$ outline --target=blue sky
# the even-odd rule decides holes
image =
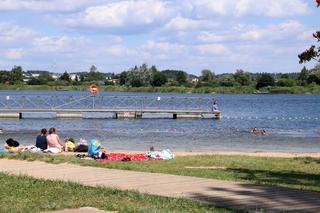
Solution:
[[[121,1],[107,0],[0,0],[0,69],[10,69],[15,65],[20,65],[26,70],[34,69],[60,72],[87,71],[92,64],[96,65],[101,72],[119,72],[143,63],[156,66],[160,69],[180,69],[195,74],[200,74],[202,69],[210,69],[216,73],[234,72],[238,69],[254,72],[298,72],[304,66],[298,63],[297,54],[301,52],[316,41],[312,36],[313,31],[319,30],[320,18],[320,8],[316,8],[315,0],[174,0],[169,1],[161,0],[125,0]],[[313,67],[316,62],[310,62],[305,66]]]

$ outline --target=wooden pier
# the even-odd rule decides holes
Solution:
[[[28,118],[111,118],[115,119],[126,118],[170,118],[174,119],[185,118],[208,118],[219,119],[222,117],[209,111],[193,110],[172,110],[150,109],[137,110],[133,109],[6,109],[4,110],[0,110],[0,118],[17,118],[21,119]]]
[[[171,118],[175,119],[180,118],[212,118],[219,119],[221,114],[214,114],[211,110],[212,101],[210,98],[192,97],[170,97],[166,96],[162,97],[159,96],[155,97],[150,96],[146,97],[138,96],[97,96],[93,95],[87,96],[38,96],[32,95],[22,96],[16,95],[14,96],[0,96],[0,118],[116,118]]]

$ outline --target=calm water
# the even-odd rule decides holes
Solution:
[[[213,95],[205,94],[181,94],[127,93],[103,92],[99,95],[110,96],[148,96],[204,97],[213,97],[218,99],[223,115],[222,120],[202,119],[136,119],[129,120],[121,119],[117,120],[109,119],[6,119],[0,120],[0,127],[4,129],[4,133],[0,135],[2,141],[10,137],[14,138],[24,144],[32,144],[40,128],[56,127],[61,138],[72,137],[77,141],[81,138],[89,139],[94,138],[99,139],[107,148],[112,149],[146,150],[152,145],[159,149],[168,148],[175,150],[198,151],[269,151],[320,152],[320,95],[239,95],[217,94]],[[87,95],[87,92],[55,91],[0,91],[0,95],[74,95]],[[267,132],[267,136],[253,135],[248,132],[251,127],[264,128]]]

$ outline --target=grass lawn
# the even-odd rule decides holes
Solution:
[[[117,161],[101,163],[89,160],[81,160],[73,156],[40,154],[24,153],[19,154],[5,155],[1,157],[24,160],[39,160],[51,163],[60,163],[67,162],[81,165],[137,171],[172,174],[179,175],[200,177],[225,180],[233,180],[253,183],[275,185],[308,190],[320,192],[320,158],[311,158],[307,157],[301,158],[286,158],[264,157],[232,156],[212,155],[190,156],[177,157],[173,160],[163,161],[135,161],[125,162]]]
[[[105,210],[123,212],[199,212],[231,212],[233,211],[221,208],[217,208],[209,204],[191,200],[165,197],[143,194],[136,192],[116,190],[108,188],[83,186],[79,184],[60,181],[52,181],[39,179],[23,176],[13,176],[0,173],[0,183],[1,187],[0,194],[0,212],[13,213],[30,213],[53,210],[58,210],[68,208],[76,208],[89,206]]]

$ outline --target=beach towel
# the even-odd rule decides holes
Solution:
[[[29,146],[24,147],[22,151],[23,152],[28,151],[34,153],[38,152],[42,152],[43,150],[33,145],[29,145]]]
[[[53,148],[49,148],[43,151],[45,153],[52,153],[57,154],[55,153],[59,153],[62,151],[58,148],[52,147]]]
[[[108,154],[107,155],[107,159],[98,159],[97,162],[117,161],[141,161],[158,160],[162,160],[159,158],[151,158],[144,155],[146,154],[135,154],[117,153],[110,153]]]
[[[0,154],[10,154],[10,152],[6,149],[0,148]]]

